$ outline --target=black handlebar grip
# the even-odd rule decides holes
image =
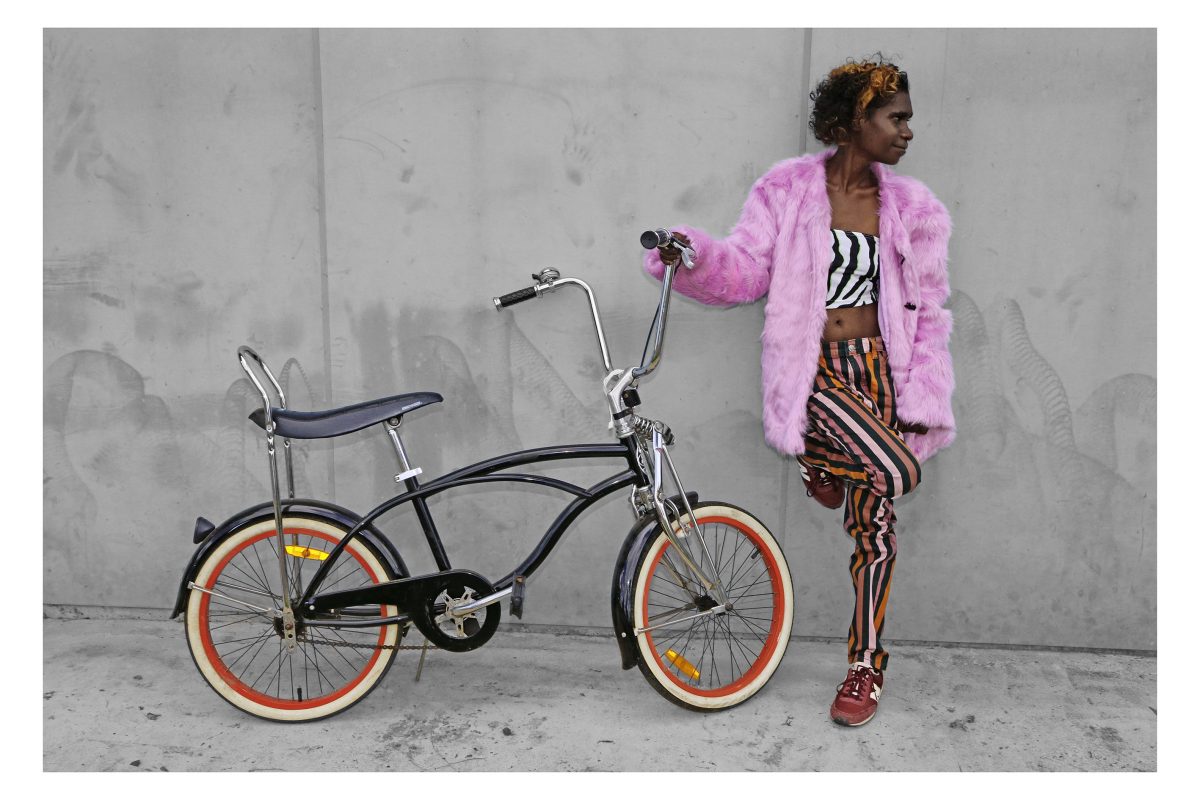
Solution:
[[[497,309],[508,307],[535,297],[538,295],[535,287],[526,287],[494,299]]]
[[[667,245],[674,240],[671,232],[664,229],[647,230],[641,234],[640,241],[643,248],[648,250]]]

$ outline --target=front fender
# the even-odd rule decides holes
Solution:
[[[235,531],[245,526],[274,516],[273,503],[266,502],[237,513],[219,525],[212,527],[202,519],[197,521],[196,535],[199,546],[193,554],[184,572],[177,594],[177,599],[170,618],[174,618],[184,611],[188,596],[187,584],[195,578],[204,559]],[[281,502],[283,513],[310,517],[347,528],[353,528],[361,518],[349,510],[325,501],[309,499],[294,499]],[[370,524],[360,532],[361,537],[386,561],[388,566],[397,577],[408,577],[409,573],[399,553],[391,541]]]
[[[615,633],[621,657],[622,669],[628,670],[636,666],[638,657],[633,624],[633,599],[638,557],[656,534],[660,526],[657,517],[651,513],[640,517],[629,532],[618,554],[612,583],[611,607]],[[687,492],[687,500],[693,507],[700,501],[697,493]],[[679,497],[670,498],[678,505]]]

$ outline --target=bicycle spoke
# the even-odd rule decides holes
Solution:
[[[214,631],[237,624],[247,624],[256,622],[260,615],[251,615],[251,619],[242,619],[229,622],[214,626],[210,626],[210,631]]]
[[[659,623],[664,625],[669,623],[660,621],[666,618],[676,617],[689,611],[696,611],[695,605],[685,606],[686,607],[677,608],[652,615],[647,618],[647,624]]]
[[[304,670],[305,695],[311,699],[313,696],[309,679],[310,673],[309,664],[313,664],[314,668],[317,673],[318,688],[319,693],[321,689],[321,677],[319,669],[313,660],[309,655],[305,643],[300,642],[297,649],[300,651],[305,663]]]
[[[343,649],[332,645],[331,650],[341,658],[351,670],[352,674],[358,671],[361,667],[356,667],[347,657]],[[315,644],[317,641],[332,642],[332,640],[322,638],[320,639],[313,639],[310,634],[310,641]]]
[[[335,581],[323,583],[319,589],[320,592],[328,593],[330,591],[336,586],[348,579],[354,576],[355,573],[351,572]],[[349,588],[358,588],[356,587],[346,587]],[[368,578],[367,583],[370,582]]]
[[[226,572],[222,574],[221,578],[227,581],[232,581],[233,577],[228,572],[228,570],[235,570],[245,579],[257,587],[262,587],[262,577],[254,570],[254,566],[246,557],[244,553],[240,553],[239,558],[246,562],[251,571],[248,571],[235,561],[231,561]],[[260,588],[255,591],[260,591],[262,594],[273,597],[274,593],[269,590],[269,588],[264,591]]]
[[[228,575],[222,575],[213,585],[211,588],[224,588],[231,590],[262,596],[276,598],[276,594],[269,591],[264,591],[260,588],[250,586],[235,580]]]
[[[701,585],[691,574],[690,568],[676,564],[669,550],[664,551],[663,558],[667,563],[673,577],[679,580],[671,582],[676,586],[692,595],[701,594],[703,590]],[[695,590],[691,589],[693,585]]]
[[[754,651],[747,647],[738,636],[734,635],[732,631],[729,627],[729,619],[722,619],[722,623],[725,627],[730,639],[731,647],[731,658],[733,654],[732,645],[735,644],[741,649],[741,654],[746,660],[746,668],[752,667],[755,656]]]
[[[265,674],[279,661],[284,657],[285,651],[282,638],[279,642],[279,647],[276,656],[270,661],[267,664],[255,679],[248,684],[253,689]]]
[[[739,614],[735,614],[747,627],[754,636],[761,642],[765,643],[766,638],[769,634],[769,629],[751,621],[751,619]],[[754,634],[754,629],[763,632],[761,636]]]
[[[270,637],[273,632],[269,631],[262,637],[262,643],[255,649],[253,653],[247,661],[241,672],[237,675],[237,679],[244,682],[243,679],[246,672],[250,667],[268,641],[270,641]]]
[[[267,576],[268,574],[259,553],[259,548],[254,547],[253,550],[261,572],[264,581],[263,585],[269,592],[271,588],[270,580]],[[277,560],[277,551],[272,540],[267,539]],[[285,588],[281,587],[281,595]]]
[[[313,647],[314,656],[323,659],[328,668],[337,674],[338,678],[342,680],[343,682],[347,680],[347,676],[342,673],[341,668],[326,655],[323,650],[317,647],[315,643],[309,642]],[[357,672],[347,659],[346,664],[352,668],[351,676]],[[340,650],[336,648],[331,648],[336,652],[340,654]]]
[[[259,635],[244,637],[236,639],[224,640],[215,644],[219,646],[249,641],[256,642],[268,634],[264,633]]]

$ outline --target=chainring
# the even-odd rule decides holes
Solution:
[[[431,582],[428,594],[413,610],[412,621],[430,643],[439,648],[456,652],[463,652],[475,649],[486,643],[496,631],[500,620],[500,603],[495,603],[475,611],[464,617],[455,618],[449,611],[455,606],[476,600],[494,593],[494,588],[483,576],[456,569],[456,574],[447,576],[442,580]]]

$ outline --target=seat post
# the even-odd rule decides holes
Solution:
[[[424,497],[414,497],[411,502],[430,547],[433,556],[439,570],[448,570],[452,568]],[[423,474],[421,468],[411,466],[398,433],[401,422],[401,417],[393,417],[383,423],[391,440],[402,470],[395,478],[396,483],[403,483],[410,493],[418,489],[417,475]]]
[[[401,472],[394,476],[395,483],[402,483],[423,473],[420,467],[413,468],[410,463],[398,432],[402,421],[400,417],[394,417],[385,421],[384,425],[392,442],[401,467]]]

